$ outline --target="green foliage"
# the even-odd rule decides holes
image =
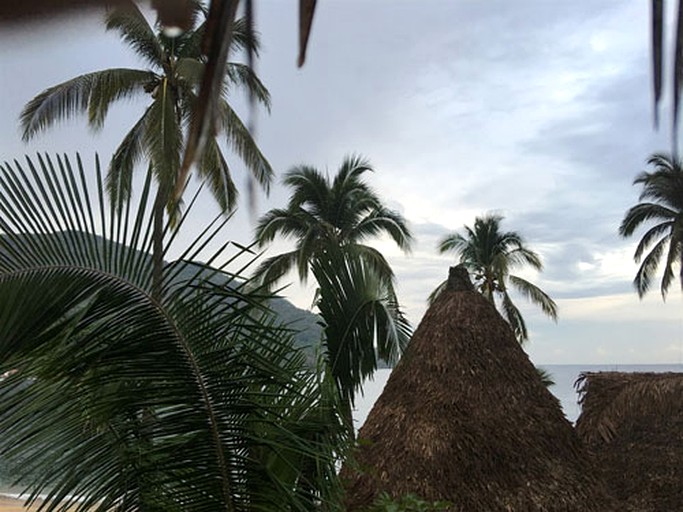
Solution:
[[[312,269],[319,287],[316,304],[322,318],[326,353],[330,368],[344,401],[353,404],[356,394],[365,379],[373,374],[378,366],[378,357],[392,364],[398,361],[411,336],[411,328],[400,308],[392,288],[378,273],[352,250],[352,245],[340,248],[331,248],[313,260]]]
[[[365,511],[368,512],[436,512],[447,511],[451,505],[448,501],[441,501],[429,502],[422,499],[414,494],[408,494],[396,499],[392,498],[387,492],[382,492],[376,499],[372,506]]]
[[[528,266],[539,271],[543,268],[540,256],[526,247],[523,239],[517,232],[502,232],[499,227],[503,217],[499,215],[487,215],[475,219],[474,229],[465,225],[466,236],[454,233],[445,237],[439,242],[438,249],[440,253],[452,252],[459,258],[459,262],[467,267],[474,285],[481,294],[498,307],[501,313],[511,326],[519,342],[522,343],[528,339],[528,332],[521,313],[512,300],[508,291],[510,287],[541,308],[544,313],[554,320],[557,320],[557,307],[554,301],[538,287],[526,280],[511,273],[517,268]],[[445,287],[445,280],[430,295],[428,302],[432,303]]]
[[[364,259],[386,281],[393,282],[393,273],[388,263],[380,252],[363,243],[370,239],[386,233],[402,250],[409,251],[413,239],[405,220],[401,215],[386,208],[379,197],[363,179],[363,174],[372,170],[368,162],[358,157],[346,157],[333,179],[325,176],[316,169],[303,165],[289,169],[282,182],[292,190],[287,208],[270,210],[260,219],[256,229],[256,238],[260,246],[268,245],[277,235],[296,242],[296,250],[264,260],[257,270],[257,274],[265,283],[274,283],[291,270],[297,268],[301,281],[306,282],[311,262],[328,247],[336,247],[353,245],[358,257]]]
[[[338,509],[341,492],[334,465],[347,446],[347,432],[339,411],[339,399],[329,374],[311,368],[300,351],[294,350],[290,331],[279,326],[266,304],[271,294],[227,270],[244,251],[228,254],[228,243],[208,261],[226,260],[218,269],[191,263],[206,244],[221,233],[226,219],[208,227],[177,259],[163,268],[161,293],[152,295],[150,194],[151,176],[147,179],[139,205],[118,212],[114,205],[106,206],[104,186],[98,167],[96,188],[89,190],[80,158],[75,169],[67,159],[38,158],[39,165],[3,165],[0,175],[0,368],[19,370],[0,384],[0,454],[15,470],[13,481],[29,491],[29,502],[46,493],[50,509],[65,510],[72,496],[78,496],[77,510],[153,510],[300,511]],[[165,229],[164,252],[177,234]]]
[[[178,171],[184,146],[183,135],[188,129],[197,97],[206,59],[199,44],[205,29],[204,12],[200,2],[192,1],[191,5],[195,27],[177,38],[163,36],[159,26],[152,26],[133,2],[122,4],[108,11],[105,21],[106,29],[116,32],[146,65],[146,69],[113,68],[85,74],[48,88],[29,101],[22,111],[20,120],[24,139],[28,140],[59,121],[83,114],[87,115],[89,125],[94,129],[101,129],[112,104],[135,97],[148,97],[148,105],[138,120],[123,138],[111,159],[107,175],[107,186],[112,200],[121,207],[130,196],[134,169],[139,162],[146,160],[153,171],[170,214],[177,215],[175,200],[170,194],[177,185]],[[226,100],[233,87],[245,87],[260,104],[270,108],[270,98],[267,90],[249,67],[239,63],[228,63],[216,107],[218,122],[197,165],[198,176],[205,181],[223,210],[228,212],[236,206],[237,190],[232,179],[230,169],[219,144],[221,140],[239,156],[258,183],[268,190],[273,171],[242,122]],[[246,23],[239,21],[234,24],[233,50],[244,48],[248,44],[258,45],[257,39],[246,37]]]
[[[644,234],[637,245],[634,257],[635,263],[641,263],[634,280],[634,285],[640,297],[644,296],[651,287],[661,262],[664,261],[664,270],[660,285],[661,294],[664,299],[675,278],[674,267],[680,267],[683,256],[683,164],[679,158],[663,154],[655,154],[648,160],[648,164],[654,167],[654,171],[640,173],[634,181],[634,185],[643,185],[639,198],[640,202],[628,210],[619,228],[620,236],[631,237],[637,229],[646,224],[653,224]],[[678,277],[683,287],[683,274]]]
[[[316,169],[304,165],[293,168],[285,176],[283,182],[292,191],[287,207],[270,210],[259,221],[256,231],[257,242],[263,247],[279,235],[296,241],[296,248],[292,251],[271,257],[263,261],[255,273],[260,282],[271,286],[292,269],[296,269],[304,283],[312,270],[318,285],[315,302],[322,318],[324,348],[332,374],[347,405],[347,413],[350,422],[350,407],[364,379],[376,370],[380,358],[390,364],[396,361],[410,337],[410,328],[399,307],[393,284],[394,278],[392,269],[382,254],[364,242],[385,233],[401,248],[407,251],[413,241],[403,216],[386,208],[379,197],[363,179],[363,175],[372,170],[368,162],[358,157],[347,157],[334,177],[325,176]]]
[[[536,371],[544,385],[549,388],[555,385],[556,383],[553,376],[549,371],[545,369],[540,367],[535,367]]]

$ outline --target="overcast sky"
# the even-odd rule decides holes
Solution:
[[[418,243],[408,257],[384,240],[376,244],[388,257],[398,277],[400,299],[415,326],[426,309],[425,298],[446,275],[453,258],[436,255],[436,240],[473,222],[476,216],[493,211],[506,216],[502,228],[519,232],[544,260],[543,273],[523,273],[558,301],[560,319],[556,325],[518,298],[530,330],[529,354],[536,363],[683,363],[683,300],[676,285],[664,303],[656,290],[642,302],[632,288],[634,240],[620,240],[616,232],[625,211],[637,201],[638,189],[630,184],[652,152],[669,150],[667,130],[653,131],[649,65],[649,11],[643,0],[584,0],[571,2],[519,0],[319,1],[305,68],[296,69],[297,16],[296,1],[257,1],[257,22],[264,46],[257,70],[273,96],[272,114],[259,116],[257,141],[279,175],[295,164],[305,163],[334,172],[345,155],[357,152],[369,158],[377,172],[368,179],[388,204],[408,218]],[[56,24],[6,28],[0,33],[0,156],[3,161],[38,151],[81,153],[90,163],[96,151],[106,160],[145,104],[129,103],[113,109],[104,130],[93,137],[82,119],[65,124],[25,145],[21,142],[16,121],[23,105],[41,90],[81,73],[105,68],[141,65],[113,34],[105,34],[99,16],[77,15]],[[232,221],[230,235],[242,243],[251,241],[253,222],[243,201],[241,210]],[[269,197],[259,197],[258,211],[285,205],[287,193],[277,185]],[[310,305],[312,290],[293,286],[286,293],[302,308]],[[217,212],[208,200],[194,212],[193,222],[200,226]],[[235,162],[238,185],[246,180]],[[234,97],[234,104],[244,106],[243,97]],[[288,249],[281,242],[273,250]]]

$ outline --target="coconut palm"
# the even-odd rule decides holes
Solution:
[[[674,267],[680,266],[683,256],[683,164],[679,158],[663,154],[655,154],[648,159],[648,164],[654,167],[653,172],[641,172],[634,181],[635,185],[643,185],[638,204],[628,210],[619,228],[620,236],[629,237],[643,224],[654,223],[643,235],[635,249],[634,260],[641,264],[633,281],[640,298],[650,289],[660,263],[664,258],[664,272],[659,286],[664,299],[675,278]],[[683,273],[679,278],[683,287]]]
[[[105,21],[107,30],[115,31],[147,66],[141,69],[115,68],[87,73],[46,89],[30,101],[21,112],[21,124],[24,139],[28,140],[61,120],[85,113],[90,127],[96,130],[102,128],[112,103],[136,97],[148,98],[148,105],[118,146],[110,161],[107,176],[107,187],[114,202],[120,206],[130,197],[134,170],[139,162],[147,161],[158,185],[155,222],[155,260],[157,267],[161,264],[160,245],[163,210],[165,206],[175,219],[177,202],[172,190],[185,183],[177,183],[185,132],[191,123],[206,60],[200,46],[206,23],[198,22],[205,14],[200,2],[190,2],[196,27],[175,38],[166,37],[158,27],[152,26],[133,2],[107,12]],[[221,90],[214,107],[216,122],[197,165],[197,173],[207,183],[222,210],[227,211],[235,208],[237,193],[228,163],[221,148],[219,136],[242,160],[259,183],[267,189],[273,171],[242,122],[227,101],[227,95],[235,87],[247,87],[253,97],[268,107],[270,99],[267,90],[248,66],[231,62],[226,68]],[[244,23],[237,22],[233,36],[233,50],[248,46],[253,39],[247,36]]]
[[[454,233],[445,237],[439,242],[438,249],[440,253],[451,252],[458,256],[458,262],[466,266],[476,288],[483,296],[496,305],[511,326],[519,342],[522,343],[528,339],[528,333],[525,322],[519,310],[513,302],[509,292],[511,286],[533,303],[539,306],[545,314],[554,320],[557,320],[557,305],[548,295],[535,285],[511,272],[518,268],[527,266],[540,271],[543,267],[539,255],[525,246],[523,238],[517,232],[501,232],[500,224],[503,219],[502,215],[490,214],[475,219],[474,228],[465,226],[466,236]],[[429,296],[431,303],[445,286],[445,281]]]
[[[335,457],[344,451],[346,432],[339,414],[338,395],[330,377],[311,370],[303,353],[293,348],[290,330],[278,326],[264,303],[270,296],[232,273],[191,262],[199,250],[224,230],[207,228],[174,262],[164,266],[162,277],[167,284],[158,298],[151,297],[152,278],[149,260],[151,202],[149,176],[138,205],[131,205],[122,216],[108,206],[98,167],[98,185],[90,187],[80,160],[75,167],[67,160],[40,159],[37,164],[0,166],[0,342],[0,370],[17,369],[0,383],[0,453],[13,470],[13,481],[27,490],[30,502],[44,494],[51,510],[157,510],[294,511],[325,510],[339,499]],[[177,222],[182,230],[187,215]]]
[[[270,210],[260,219],[256,228],[256,240],[261,247],[271,243],[277,235],[296,241],[296,249],[268,258],[259,266],[257,273],[265,283],[274,283],[295,267],[302,282],[306,282],[311,262],[329,246],[344,247],[347,252],[354,252],[389,282],[393,282],[393,272],[383,255],[375,249],[362,243],[386,233],[403,251],[409,252],[413,239],[405,220],[400,214],[387,208],[368,184],[362,180],[364,173],[374,171],[369,163],[361,157],[353,156],[344,159],[334,179],[325,176],[316,169],[305,165],[294,167],[284,175],[283,184],[292,190],[287,208]]]
[[[412,242],[412,236],[402,216],[384,206],[380,198],[363,179],[363,175],[373,170],[367,161],[359,157],[347,157],[332,180],[310,166],[298,166],[287,172],[282,182],[292,190],[287,208],[270,210],[260,219],[256,229],[256,240],[262,247],[279,235],[296,240],[296,249],[268,258],[258,267],[256,274],[262,282],[271,285],[294,267],[304,283],[311,269],[317,282],[316,303],[322,317],[324,328],[323,343],[331,370],[347,408],[348,420],[355,395],[365,378],[375,371],[379,358],[394,363],[410,338],[410,327],[399,307],[393,284],[394,274],[381,252],[363,243],[385,233],[404,251],[408,251]]]

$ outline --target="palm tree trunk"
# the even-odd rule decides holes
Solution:
[[[159,185],[153,207],[152,255],[152,297],[156,300],[160,300],[162,292],[163,278],[163,242],[164,220],[164,212],[166,200],[166,195],[163,191],[163,187]]]

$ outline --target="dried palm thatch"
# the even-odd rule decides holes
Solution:
[[[603,372],[582,374],[576,384],[581,396],[582,413],[576,424],[577,432],[593,452],[603,472],[609,491],[615,496],[630,503],[638,510],[645,512],[682,510],[683,504],[683,373],[635,373]]]
[[[517,342],[509,326],[487,300],[473,290],[466,270],[459,266],[451,269],[448,287],[427,311],[401,361],[394,370],[359,434],[359,444],[354,463],[347,463],[341,472],[347,491],[348,511],[361,511],[370,504],[381,491],[396,497],[412,493],[429,502],[444,500],[450,502],[452,511],[612,511],[613,505],[558,402],[543,385],[532,364]]]

